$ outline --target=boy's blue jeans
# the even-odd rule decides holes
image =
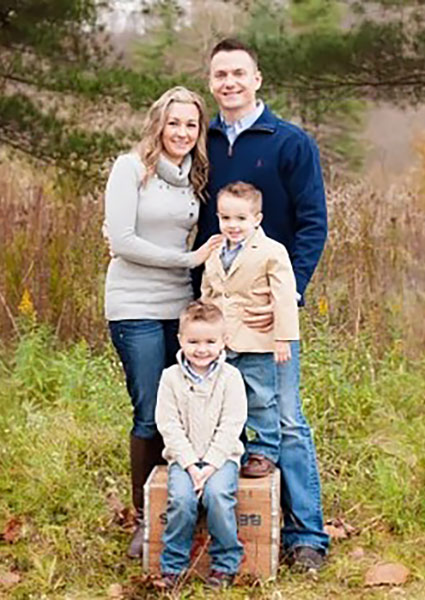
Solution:
[[[232,351],[227,351],[227,362],[238,368],[242,375],[247,393],[248,405],[248,415],[245,427],[245,447],[248,454],[259,454],[268,458],[275,464],[279,462],[280,452],[281,428],[280,424],[278,387],[277,378],[277,367],[272,353],[239,353]]]
[[[179,347],[177,336],[178,321],[173,319],[166,320],[142,319],[140,320],[131,320],[109,321],[109,328],[112,341],[121,360],[125,372],[127,388],[133,407],[133,422],[132,435],[144,439],[152,439],[157,432],[154,416],[155,416],[156,400],[159,382],[163,369],[175,363],[176,354]]]
[[[207,515],[207,526],[212,539],[209,550],[211,561],[211,569],[225,573],[235,574],[238,570],[243,553],[243,547],[237,537],[237,524],[235,512],[237,487],[238,483],[238,467],[235,462],[229,460],[207,480],[201,499],[197,498],[190,475],[177,463],[173,463],[168,470],[167,522],[162,539],[164,546],[160,561],[162,573],[179,574],[189,567],[193,537],[198,515],[198,507],[200,502],[205,507]]]
[[[282,530],[282,543],[286,550],[300,546],[310,546],[326,554],[329,544],[329,536],[323,531],[323,524],[320,481],[314,444],[309,426],[303,414],[299,389],[300,371],[300,355],[299,342],[295,341],[291,343],[292,357],[290,361],[277,365],[278,380],[280,393],[280,415],[282,431],[279,460],[278,464],[282,477],[281,500],[284,517],[284,526]]]

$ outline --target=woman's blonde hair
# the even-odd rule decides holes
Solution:
[[[143,180],[143,186],[155,173],[160,154],[163,149],[161,138],[170,107],[174,102],[183,103],[192,103],[197,107],[199,114],[199,135],[195,146],[192,151],[192,165],[189,176],[190,181],[196,194],[200,196],[207,182],[208,176],[208,161],[206,148],[207,122],[206,108],[203,99],[198,94],[180,86],[169,89],[154,102],[147,113],[142,130],[142,141],[136,146],[146,170]]]

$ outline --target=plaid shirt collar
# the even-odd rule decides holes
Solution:
[[[181,349],[178,354],[178,359],[184,374],[189,377],[190,380],[197,384],[201,384],[209,378],[214,373],[215,373],[219,366],[225,361],[226,355],[224,350],[220,353],[219,357],[210,364],[206,373],[202,375],[195,371],[192,367],[190,363],[183,354]]]
[[[234,248],[230,248],[229,245],[228,240],[225,240],[221,249],[220,254],[220,258],[225,272],[227,273],[239,253],[243,248],[247,240],[243,240],[237,244]]]

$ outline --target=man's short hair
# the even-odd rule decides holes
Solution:
[[[256,67],[258,67],[258,58],[256,53],[253,49],[248,46],[243,42],[236,38],[225,38],[215,45],[211,52],[210,57],[210,61],[218,53],[222,51],[227,52],[238,50],[241,50],[247,53],[252,59]]]
[[[179,333],[183,332],[185,327],[190,323],[196,322],[219,323],[223,322],[223,315],[219,308],[210,303],[205,303],[199,300],[190,303],[182,313],[181,313],[179,321]]]
[[[225,186],[218,192],[217,201],[218,202],[221,196],[226,193],[245,200],[251,203],[251,206],[254,213],[262,212],[262,195],[261,191],[251,184],[244,182],[238,181],[236,182],[230,183]]]

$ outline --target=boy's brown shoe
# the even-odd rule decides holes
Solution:
[[[214,589],[225,589],[232,586],[235,576],[234,574],[226,573],[212,570],[209,575],[206,582],[207,587]]]
[[[161,591],[165,591],[174,589],[178,583],[181,574],[169,573],[162,573],[161,578],[154,582],[155,588]]]
[[[271,473],[275,470],[275,466],[273,462],[264,456],[256,454],[250,454],[246,463],[242,466],[241,471],[242,477],[251,478],[259,478],[264,477]]]

